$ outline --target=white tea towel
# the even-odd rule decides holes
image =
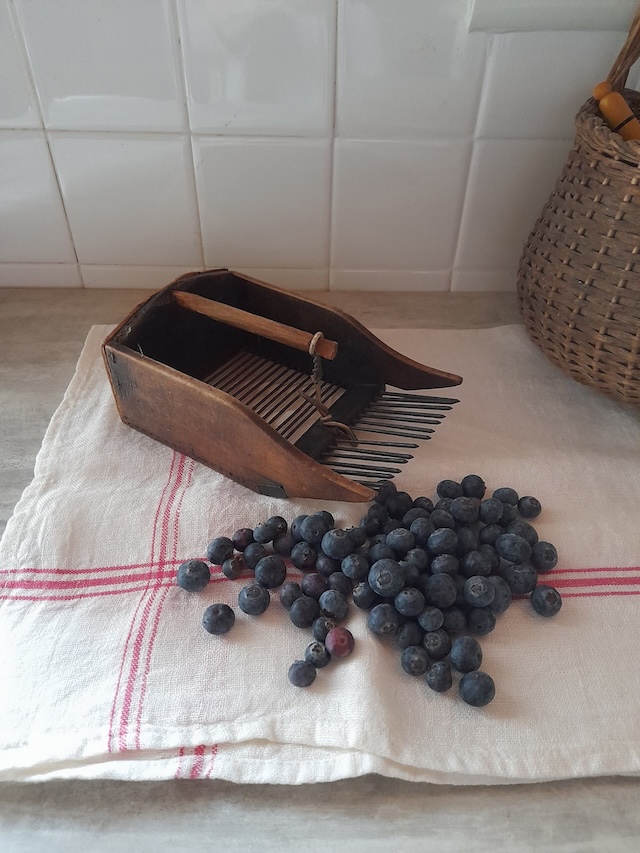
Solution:
[[[463,704],[454,689],[440,696],[402,671],[396,648],[368,633],[364,614],[353,607],[348,622],[357,642],[353,655],[320,671],[311,689],[295,689],[286,678],[291,661],[301,658],[310,636],[292,625],[276,596],[263,617],[247,617],[235,607],[242,581],[228,581],[217,569],[206,591],[192,595],[175,586],[175,567],[188,558],[202,556],[210,539],[277,514],[289,519],[327,506],[341,527],[356,524],[367,506],[261,497],[120,423],[99,352],[109,327],[95,327],[89,335],[70,386],[47,431],[37,460],[34,479],[17,505],[0,546],[0,779],[108,778],[145,779],[215,777],[241,782],[312,783],[374,772],[406,779],[448,783],[502,783],[640,772],[640,685],[638,623],[640,616],[640,430],[639,417],[566,378],[537,351],[519,325],[478,331],[385,330],[377,334],[390,346],[423,363],[464,376],[459,403],[396,479],[399,489],[432,497],[438,480],[479,473],[491,489],[506,485],[539,498],[545,509],[534,523],[541,537],[557,545],[561,561],[548,578],[565,596],[562,611],[551,620],[537,616],[526,600],[516,601],[482,642],[483,668],[496,680],[496,700],[481,710]],[[209,636],[201,627],[202,611],[215,600],[229,603],[238,612],[235,628],[225,637]]]

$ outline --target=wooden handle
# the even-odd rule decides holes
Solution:
[[[600,111],[613,131],[619,134],[625,140],[631,140],[640,139],[640,123],[623,97],[619,92],[614,92],[609,82],[605,81],[596,86],[593,91],[593,96],[599,103]]]
[[[297,329],[214,300],[208,299],[192,293],[176,290],[173,294],[173,300],[183,307],[229,325],[308,353],[314,334]],[[338,346],[336,342],[320,337],[316,344],[315,352],[325,359],[332,360],[336,357]]]

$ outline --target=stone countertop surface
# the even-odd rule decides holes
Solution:
[[[452,851],[548,851],[552,853],[640,851],[640,778],[597,778],[522,785],[460,787],[410,783],[374,776],[317,785],[297,786],[238,785],[221,781],[181,780],[161,782],[65,781],[36,784],[0,784],[0,853],[63,853],[198,851],[233,853],[284,851],[367,853],[406,851],[445,853]],[[0,289],[0,534],[33,473],[34,460],[50,418],[62,398],[89,329],[95,324],[116,324],[151,292],[138,290],[34,289]],[[370,328],[481,328],[521,322],[514,293],[349,293],[302,293],[348,312]]]

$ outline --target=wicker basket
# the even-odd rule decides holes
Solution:
[[[640,141],[625,141],[605,124],[595,100],[589,99],[577,114],[575,143],[553,191],[525,245],[518,272],[517,290],[522,316],[530,337],[555,364],[579,382],[585,383],[623,403],[640,406]],[[614,91],[621,91],[636,115],[640,117],[640,94],[624,88],[629,69],[640,56],[640,9],[632,24],[629,36],[608,77]]]

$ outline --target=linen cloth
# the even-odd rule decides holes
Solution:
[[[402,671],[396,647],[369,634],[364,613],[353,607],[347,623],[357,640],[353,655],[320,671],[311,689],[290,686],[286,671],[293,660],[302,658],[311,635],[292,626],[274,591],[270,609],[261,617],[248,617],[235,606],[243,580],[229,581],[215,568],[207,590],[192,595],[174,585],[179,562],[203,555],[209,540],[278,514],[290,521],[298,514],[328,508],[342,527],[357,524],[367,505],[275,499],[257,495],[120,423],[100,355],[100,344],[111,327],[92,328],[65,396],[51,421],[36,461],[34,478],[15,508],[0,548],[0,779],[38,781],[59,778],[165,779],[174,777],[221,778],[237,782],[302,783],[326,781],[373,772],[409,780],[459,784],[507,783],[640,772],[640,423],[637,415],[564,377],[533,345],[520,325],[470,331],[383,330],[375,333],[393,348],[425,364],[463,375],[461,387],[440,392],[461,399],[429,442],[424,443],[394,482],[413,496],[433,496],[437,481],[477,472],[491,490],[506,485],[541,499],[544,513],[533,522],[540,536],[558,547],[559,566],[543,578],[563,592],[563,609],[551,620],[536,615],[527,600],[516,601],[482,642],[484,669],[496,680],[496,700],[481,710],[465,705],[454,688],[442,696]],[[209,636],[200,625],[204,608],[215,601],[228,602],[237,612],[235,628],[225,637]]]

